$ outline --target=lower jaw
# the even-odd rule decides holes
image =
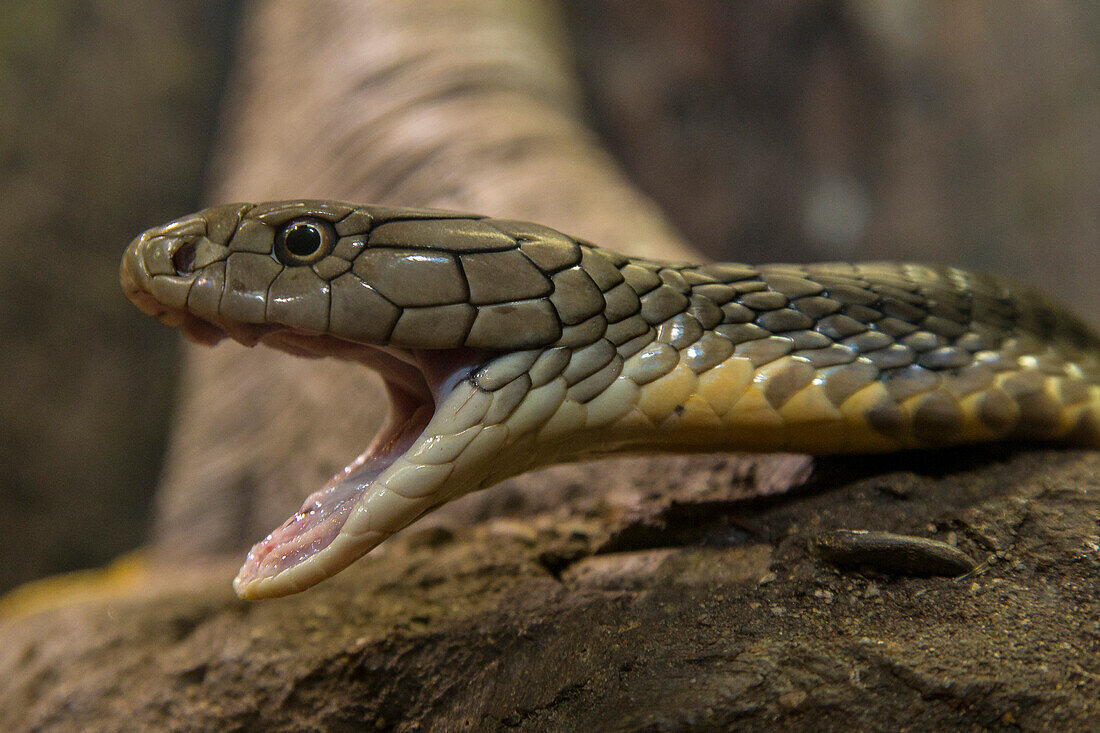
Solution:
[[[379,476],[417,440],[430,420],[433,411],[425,405],[411,414],[396,427],[380,434],[366,451],[319,490],[310,495],[299,510],[284,523],[251,549],[235,583],[242,589],[255,582],[273,578],[310,560],[327,549],[339,537],[348,518]]]
[[[364,364],[380,375],[387,389],[390,405],[386,423],[367,449],[321,489],[308,497],[299,511],[252,549],[235,584],[241,589],[289,571],[296,581],[285,592],[294,592],[332,574],[351,561],[323,560],[314,573],[299,567],[325,552],[341,536],[346,522],[362,501],[376,486],[375,481],[421,438],[433,417],[437,406],[456,384],[487,359],[485,353],[466,349],[421,351],[395,349],[354,344],[328,336],[316,336],[272,330],[259,337],[258,342],[296,355],[316,358],[331,356]],[[274,583],[262,591],[244,592],[243,597],[267,597]],[[370,548],[358,550],[356,557]]]

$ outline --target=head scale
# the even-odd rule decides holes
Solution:
[[[545,228],[452,212],[360,206],[328,201],[300,200],[212,207],[145,232],[128,247],[120,270],[127,295],[144,310],[174,325],[184,325],[193,336],[211,335],[213,341],[224,331],[241,340],[254,342],[264,331],[287,330],[309,335],[327,335],[350,342],[417,348],[474,347],[488,349],[530,348],[554,343],[561,335],[562,323],[550,299],[555,272],[578,265],[581,250],[570,238]],[[547,268],[547,252],[552,254],[553,264]]]

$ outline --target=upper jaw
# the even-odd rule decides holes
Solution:
[[[170,326],[180,327],[189,339],[205,344],[215,344],[229,334],[246,344],[255,343],[260,336],[252,334],[257,329],[239,329],[230,324],[213,323],[195,316],[186,309],[186,292],[196,274],[179,272],[176,256],[183,247],[191,247],[197,252],[196,270],[204,258],[217,257],[231,237],[241,218],[251,205],[233,204],[211,208],[145,231],[128,245],[121,260],[119,274],[122,288],[126,296],[143,312]],[[167,290],[165,280],[170,280],[173,287]]]
[[[194,269],[203,266],[203,258],[217,257],[227,246],[245,214],[252,208],[253,204],[230,204],[209,208],[146,231],[131,241],[124,253],[120,268],[120,279],[128,297],[137,292],[151,292],[152,278],[159,275],[182,277],[188,276],[179,272],[175,256],[181,247],[197,245],[200,249]],[[204,246],[213,251],[204,253],[200,250]],[[136,299],[135,304],[142,306]]]
[[[185,310],[166,305],[152,294],[152,277],[141,262],[141,246],[144,235],[134,241],[127,250],[120,267],[120,279],[124,293],[133,304],[144,313],[154,317],[166,325],[180,328],[190,341],[207,345],[214,345],[229,335],[226,329],[199,318]],[[243,344],[246,339],[238,338]]]

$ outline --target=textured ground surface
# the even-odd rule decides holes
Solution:
[[[747,729],[948,729],[1084,729],[1100,723],[1100,453],[997,449],[820,462],[811,479],[785,496],[737,500],[747,480],[799,483],[807,471],[780,460],[749,466],[725,457],[647,461],[637,471],[610,464],[576,471],[577,482],[621,476],[627,494],[668,480],[673,493],[644,500],[629,512],[603,501],[570,520],[549,511],[524,520],[496,519],[456,534],[441,527],[416,529],[309,593],[274,602],[243,604],[228,591],[232,563],[178,576],[170,567],[157,572],[144,589],[0,624],[0,726],[7,730],[118,730],[136,725],[172,729],[356,730],[364,720],[382,730],[673,730],[737,724]],[[888,562],[872,553],[843,571],[820,558],[816,542],[836,529],[882,530],[954,544],[978,565],[965,577],[915,577],[884,570]],[[932,557],[917,551],[912,567],[931,567]]]

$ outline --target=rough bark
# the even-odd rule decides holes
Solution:
[[[624,460],[541,472],[453,506],[447,516],[416,526],[313,592],[274,602],[244,604],[227,586],[236,561],[196,561],[251,541],[292,511],[302,496],[365,445],[380,415],[373,382],[362,370],[229,346],[190,354],[158,526],[160,564],[149,564],[84,602],[0,625],[0,727],[7,729],[413,729],[623,730],[746,729],[1068,728],[1100,725],[1100,529],[1100,454],[1003,447],[871,458],[718,457]],[[580,123],[576,96],[551,10],[537,2],[438,0],[427,3],[276,3],[256,5],[249,16],[214,199],[312,195],[461,208],[537,220],[624,250],[669,256],[686,251],[649,204],[630,187]],[[823,561],[817,543],[853,528],[932,538],[978,563],[963,577],[916,577],[934,565],[933,553],[910,544],[905,573],[883,552],[858,548],[848,568]]]

